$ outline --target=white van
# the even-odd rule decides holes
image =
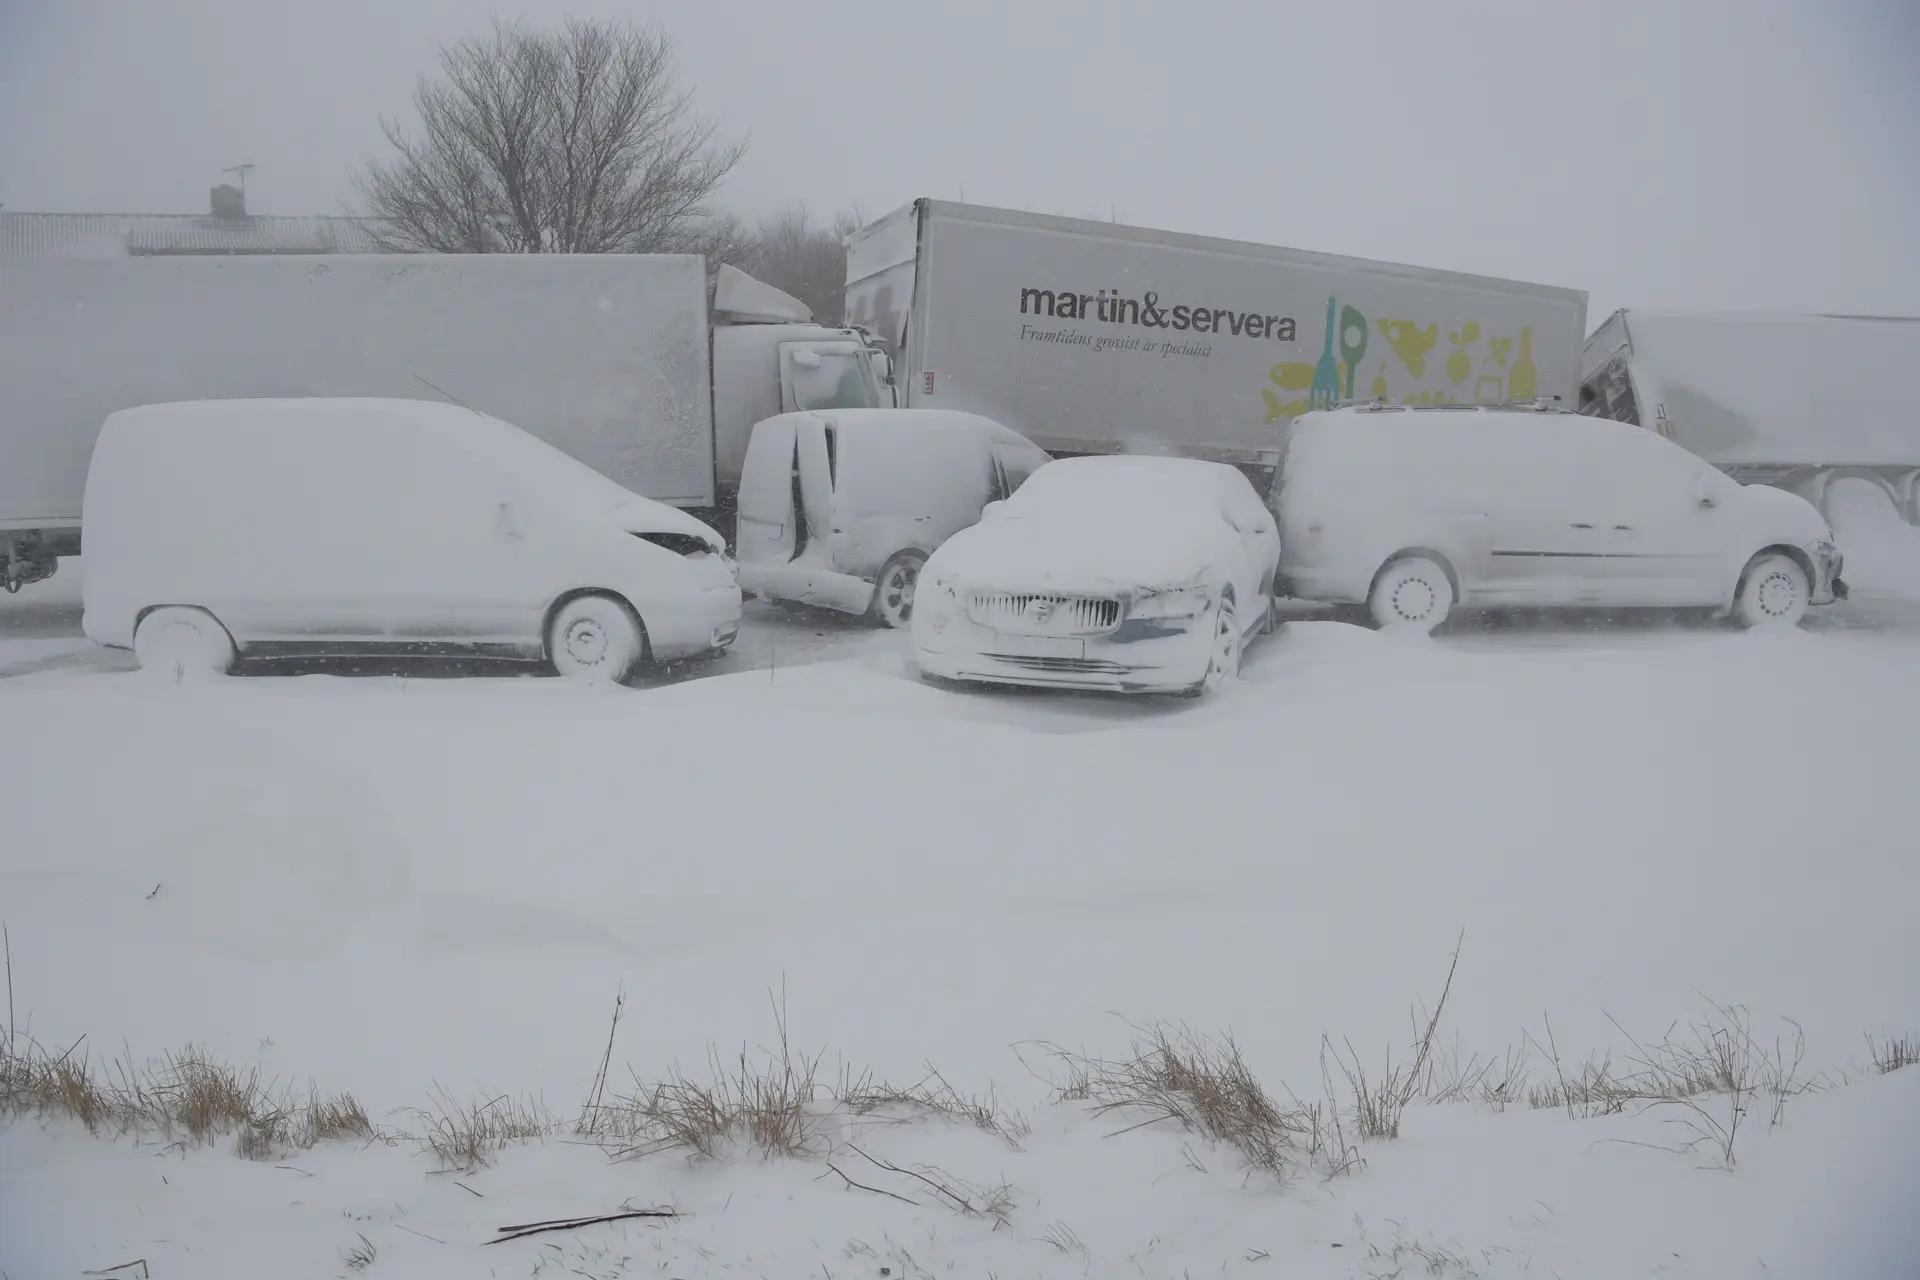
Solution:
[[[848,409],[782,414],[757,423],[748,447],[738,500],[737,550],[741,585],[757,594],[861,614],[895,628],[908,624],[919,569],[932,551],[957,531],[977,523],[986,504],[1007,497],[1050,456],[1013,430],[974,414],[941,410]]]
[[[1272,500],[1281,522],[1283,590],[1302,599],[1367,604],[1380,625],[1437,626],[1455,605],[1713,607],[1749,625],[1797,623],[1809,604],[1825,604],[1846,594],[1832,532],[1813,506],[1784,490],[1742,486],[1653,431],[1554,409],[1392,406],[1378,403],[1303,414],[1287,429]]]
[[[461,408],[408,399],[203,400],[138,407],[109,415],[93,451],[84,497],[84,631],[99,644],[133,649],[143,665],[170,671],[225,672],[238,656],[450,653],[549,660],[564,676],[620,680],[645,660],[667,661],[723,649],[737,634],[741,596],[721,537],[688,514],[633,494],[569,456],[500,420]]]

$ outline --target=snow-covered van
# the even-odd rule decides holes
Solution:
[[[549,660],[563,675],[620,680],[646,659],[668,661],[723,649],[736,635],[742,599],[720,535],[690,515],[632,493],[553,447],[495,418],[455,406],[407,400],[313,398],[164,403],[115,412],[98,432],[85,489],[84,631],[101,645],[133,649],[144,666],[220,673],[244,656],[450,653]]]
[[[1698,607],[1730,612],[1745,625],[1795,624],[1810,604],[1826,604],[1845,592],[1833,533],[1813,505],[1794,495],[1766,487],[1744,487],[1658,434],[1565,411],[1384,406],[1349,407],[1303,415],[1292,423],[1272,500],[1280,518],[1283,583],[1289,594],[1306,599],[1368,605],[1379,624],[1435,627],[1455,605]]]
[[[882,404],[872,348],[857,329],[815,324],[804,304],[731,268],[719,267],[709,288],[707,265],[698,255],[373,255],[298,257],[0,258],[0,584],[13,589],[54,572],[58,557],[80,552],[83,481],[96,434],[115,410],[151,403],[222,398],[341,396],[400,398],[464,405],[512,421],[627,489],[725,524],[752,424],[784,410]]]
[[[1357,398],[1415,404],[1496,403],[1558,395],[1570,405],[1578,385],[1586,316],[1585,292],[1257,244],[922,199],[856,232],[848,241],[846,315],[893,349],[902,406],[968,410],[1007,424],[1056,456],[1126,452],[1169,452],[1261,470],[1272,466],[1283,424],[1298,414]]]
[[[1905,521],[1920,524],[1920,410],[1908,387],[1920,363],[1920,317],[1713,313],[1628,309],[1615,312],[1585,343],[1580,410],[1655,430],[1743,483],[1763,483],[1798,491],[1830,516],[1827,488],[1840,479],[1861,479],[1877,488]]]
[[[788,413],[761,422],[754,428],[739,492],[738,525],[739,576],[744,587],[759,594],[868,616],[889,626],[902,627],[910,620],[918,571],[929,555],[953,534],[977,522],[987,504],[1007,497],[1050,457],[1022,435],[977,415],[950,410],[853,410]]]

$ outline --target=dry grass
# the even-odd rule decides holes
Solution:
[[[783,1000],[773,1002],[778,1047],[755,1061],[743,1046],[734,1065],[725,1064],[709,1050],[709,1078],[702,1082],[675,1068],[662,1080],[647,1082],[632,1074],[633,1090],[607,1098],[607,1072],[624,1000],[617,998],[606,1055],[573,1129],[581,1136],[618,1144],[618,1156],[635,1157],[667,1150],[681,1150],[704,1158],[717,1158],[735,1143],[776,1156],[819,1155],[823,1116],[818,1054],[797,1053],[792,1046]]]
[[[92,1133],[144,1133],[182,1144],[203,1145],[232,1134],[236,1152],[249,1159],[267,1159],[287,1150],[309,1148],[321,1142],[373,1138],[377,1133],[362,1105],[348,1093],[324,1097],[314,1089],[302,1103],[251,1069],[243,1070],[221,1062],[193,1044],[149,1063],[136,1064],[130,1054],[97,1067],[80,1042],[56,1054],[30,1038],[10,1034],[0,1049],[0,1114],[66,1118],[80,1122]]]
[[[1370,1077],[1350,1041],[1343,1040],[1344,1052],[1323,1035],[1322,1046],[1323,1077],[1329,1054],[1345,1079],[1353,1102],[1354,1125],[1360,1138],[1370,1140],[1398,1138],[1403,1114],[1415,1097],[1434,1091],[1431,1071],[1434,1042],[1457,969],[1464,936],[1457,943],[1438,1001],[1430,1014],[1424,1017],[1416,1010],[1411,1014],[1415,1039],[1408,1059],[1396,1065],[1391,1047],[1386,1050],[1380,1073]],[[1444,1091],[1462,1087],[1455,1080]]]
[[[840,1116],[882,1117],[894,1112],[903,1122],[929,1116],[967,1124],[1014,1144],[1030,1130],[1024,1118],[1004,1110],[990,1092],[983,1097],[963,1094],[933,1067],[913,1086],[900,1087],[842,1068],[837,1083],[829,1084],[821,1070],[822,1054],[795,1050],[783,998],[769,992],[776,1036],[775,1046],[753,1056],[743,1046],[730,1062],[710,1048],[706,1076],[698,1079],[676,1068],[659,1080],[645,1081],[630,1071],[632,1089],[609,1096],[607,1080],[624,999],[618,997],[600,1068],[573,1128],[577,1135],[616,1145],[616,1155],[629,1158],[673,1150],[712,1160],[739,1146],[775,1157],[814,1157],[830,1151],[833,1122]]]
[[[500,1095],[479,1102],[459,1103],[437,1085],[430,1093],[430,1105],[413,1112],[423,1128],[418,1141],[435,1156],[443,1169],[469,1171],[490,1163],[494,1153],[511,1143],[543,1137],[556,1131],[558,1122],[538,1099]]]
[[[1920,1035],[1879,1038],[1869,1034],[1867,1040],[1871,1062],[1877,1073],[1884,1075],[1909,1066],[1920,1065]]]
[[[932,1116],[970,1126],[1001,1139],[1014,1148],[1031,1133],[1031,1125],[1025,1116],[1005,1110],[991,1089],[985,1096],[963,1094],[930,1064],[925,1075],[918,1083],[904,1088],[877,1081],[867,1074],[855,1079],[845,1071],[832,1092],[833,1101],[851,1115],[864,1116],[898,1115],[904,1123]]]
[[[1210,1038],[1183,1027],[1159,1024],[1145,1028],[1137,1027],[1129,1055],[1113,1060],[1094,1058],[1049,1045],[1038,1046],[1064,1070],[1064,1078],[1053,1081],[1059,1102],[1088,1101],[1098,1114],[1119,1113],[1142,1116],[1119,1133],[1168,1120],[1239,1153],[1248,1167],[1275,1174],[1284,1172],[1312,1135],[1315,1117],[1307,1109],[1283,1107],[1275,1102],[1247,1064],[1241,1049],[1230,1033]]]

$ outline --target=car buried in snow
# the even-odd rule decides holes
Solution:
[[[1276,523],[1242,472],[1223,464],[1171,457],[1107,456],[1058,460],[1039,470],[1011,498],[990,506],[979,523],[954,535],[931,556],[921,571],[911,625],[916,660],[923,676],[939,681],[1200,695],[1237,677],[1244,644],[1273,627],[1273,587],[1281,551]]]

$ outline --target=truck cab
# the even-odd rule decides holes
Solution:
[[[817,324],[805,304],[728,266],[719,267],[716,276],[712,309],[713,405],[716,482],[723,494],[737,490],[754,424],[779,414],[815,410],[884,408],[893,406],[889,360],[862,328]]]

